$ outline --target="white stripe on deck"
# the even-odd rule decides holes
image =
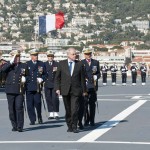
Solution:
[[[89,133],[90,134],[85,135],[85,136],[78,140],[78,142],[90,142],[94,141],[101,136],[107,132],[115,126],[119,124],[119,122],[120,122],[130,115],[132,113],[141,106],[148,101],[146,100],[139,100],[139,101],[135,103],[120,113],[105,123]]]
[[[139,99],[143,96],[135,96],[130,99]]]
[[[150,142],[137,142],[123,141],[88,141],[84,142],[74,141],[0,141],[0,144],[25,144],[30,143],[32,144],[37,143],[41,144],[40,143],[50,144],[51,143],[70,144],[84,143],[99,144],[121,144],[136,145],[150,145]]]

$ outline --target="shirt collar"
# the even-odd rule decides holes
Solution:
[[[68,58],[68,63],[72,62],[73,63],[75,62],[73,61],[69,59]]]

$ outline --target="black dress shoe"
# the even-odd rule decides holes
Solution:
[[[73,129],[72,133],[73,132],[74,133],[78,133],[78,130],[77,129]]]
[[[30,122],[30,125],[35,125],[35,122]]]
[[[17,131],[17,129],[18,128],[14,127],[13,126],[12,131]]]
[[[83,125],[81,123],[79,124],[78,125],[80,130],[84,129]]]
[[[54,119],[54,117],[48,117],[49,120]]]
[[[43,121],[40,117],[38,120],[39,125],[40,124],[44,123],[43,122]]]
[[[23,132],[22,128],[19,127],[17,130],[19,131],[17,132]]]
[[[90,123],[90,126],[95,126],[95,123]]]
[[[67,132],[72,132],[74,131],[70,128],[68,128]]]
[[[54,118],[57,120],[59,120],[59,117],[57,116]]]
[[[90,123],[86,122],[85,121],[84,126],[89,126],[89,124]]]

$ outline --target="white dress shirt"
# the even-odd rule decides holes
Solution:
[[[70,62],[72,62],[72,66],[71,75],[72,76],[74,70],[75,62],[71,60],[68,59],[68,67],[70,64]]]

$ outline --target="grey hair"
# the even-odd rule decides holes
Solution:
[[[71,51],[75,51],[76,53],[76,49],[71,47],[72,48],[68,48],[67,50],[67,54],[68,56]]]

